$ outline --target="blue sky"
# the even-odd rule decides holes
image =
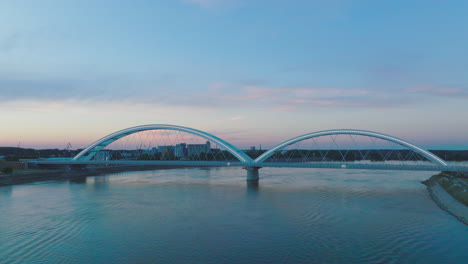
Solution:
[[[134,125],[165,123],[187,126],[213,133],[242,147],[261,144],[270,146],[300,134],[321,130],[339,128],[367,129],[397,136],[428,148],[468,148],[468,33],[467,1],[413,1],[316,0],[302,1],[268,0],[160,0],[156,1],[64,0],[19,0],[0,2],[0,117],[3,123],[0,129],[0,145],[16,146],[20,140],[25,147],[65,147],[69,140],[75,147],[83,147],[108,133]]]

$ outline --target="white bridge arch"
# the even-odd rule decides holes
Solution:
[[[306,134],[287,140],[280,144],[279,144],[255,159],[254,163],[258,164],[263,162],[277,151],[281,150],[288,146],[293,144],[304,140],[322,136],[335,135],[343,134],[367,136],[381,139],[395,143],[408,148],[420,154],[437,165],[445,167],[448,166],[446,162],[430,152],[401,139],[388,135],[376,132],[362,130],[346,129],[337,129],[333,130],[328,130],[315,132]]]
[[[217,137],[206,132],[186,127],[173,125],[161,124],[153,124],[151,125],[145,125],[132,127],[115,132],[104,137],[98,140],[83,150],[74,157],[73,160],[89,160],[99,151],[103,149],[110,144],[126,136],[136,133],[149,130],[161,130],[159,129],[174,130],[184,132],[199,136],[203,138],[214,142],[224,147],[228,151],[232,154],[240,161],[244,163],[250,163],[254,161],[246,154],[242,151],[237,148],[226,141]]]
[[[431,171],[467,171],[467,166],[457,166],[449,165],[442,159],[428,151],[414,145],[404,140],[388,135],[376,132],[362,130],[344,129],[327,130],[305,134],[288,140],[278,145],[267,151],[254,160],[243,151],[232,145],[226,141],[208,133],[191,128],[181,126],[162,124],[154,124],[131,127],[115,132],[104,137],[95,142],[70,159],[49,159],[23,160],[27,163],[39,165],[78,165],[78,167],[93,164],[117,164],[133,166],[146,165],[173,165],[196,166],[234,166],[243,167],[247,172],[247,180],[259,181],[259,169],[263,167],[308,168],[344,168],[343,164],[326,162],[324,163],[316,162],[271,162],[265,161],[273,154],[295,143],[316,137],[342,134],[357,135],[371,137],[398,144],[417,153],[433,163],[430,165],[418,165],[368,164],[351,164],[345,166],[345,168],[355,169],[388,170],[408,170]],[[92,160],[95,154],[102,150],[110,144],[124,137],[140,132],[149,130],[173,130],[188,133],[197,136],[213,142],[221,146],[239,160],[239,162],[212,161],[160,160]]]

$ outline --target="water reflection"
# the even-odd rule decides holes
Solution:
[[[258,195],[259,189],[259,181],[247,181],[247,194],[250,195]]]
[[[0,196],[10,197],[12,193],[12,186],[2,186],[4,187],[0,187]]]
[[[94,182],[93,186],[95,190],[106,190],[108,189],[109,181],[109,177],[106,175],[102,176],[99,176],[93,177]]]
[[[86,184],[87,180],[88,177],[86,176],[78,176],[70,178],[69,182],[73,184]]]
[[[238,169],[184,169],[118,173],[34,184],[0,187],[0,263],[60,263],[67,259],[74,263],[400,263],[463,263],[468,257],[465,249],[468,232],[464,225],[437,207],[432,201],[420,181],[429,177],[428,173],[348,171],[339,170],[285,169],[264,169],[260,182],[245,181],[245,174]]]

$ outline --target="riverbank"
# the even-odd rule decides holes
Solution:
[[[421,183],[426,185],[431,197],[438,206],[454,216],[462,222],[468,225],[468,180],[467,173],[442,172]]]
[[[56,180],[72,180],[77,178],[81,178],[89,176],[96,176],[111,173],[130,171],[156,170],[165,169],[175,169],[187,166],[103,166],[101,167],[91,167],[79,169],[33,169],[17,171],[10,174],[0,174],[0,186],[7,186],[21,184],[25,184],[34,182]]]

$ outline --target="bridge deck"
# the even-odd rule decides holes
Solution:
[[[21,160],[33,164],[56,165],[116,165],[139,166],[151,165],[178,166],[186,166],[197,167],[201,166],[224,167],[271,167],[278,168],[282,167],[287,168],[313,168],[356,169],[379,170],[400,170],[423,171],[468,171],[468,166],[451,166],[425,165],[421,164],[417,165],[393,164],[364,164],[348,162],[315,162],[303,163],[269,162],[238,162],[234,161],[230,162],[226,161],[178,161],[156,160],[148,160],[144,161],[136,160],[121,160],[99,161],[62,159],[58,160]]]

